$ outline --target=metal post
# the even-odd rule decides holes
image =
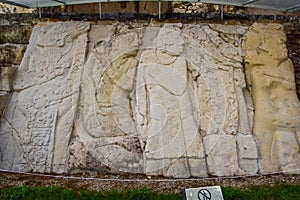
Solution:
[[[161,0],[159,0],[159,19],[161,19]]]
[[[221,5],[221,20],[225,19],[224,18],[224,5]]]
[[[39,20],[40,18],[41,20],[42,14],[41,13],[41,9],[39,5],[39,1],[41,0],[37,0],[36,2],[36,6],[38,9]]]
[[[41,9],[42,8],[38,7],[39,17],[40,20],[42,18]]]
[[[101,2],[99,2],[99,15],[100,21],[102,18],[102,9]]]

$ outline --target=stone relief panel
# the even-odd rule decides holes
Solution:
[[[89,23],[75,22],[69,22],[65,23],[56,23],[40,27],[35,27],[32,33],[28,47],[21,64],[17,71],[17,75],[13,87],[14,92],[6,111],[1,121],[0,134],[0,145],[2,156],[0,164],[1,168],[11,170],[21,171],[50,172],[62,173],[66,172],[67,167],[68,149],[69,141],[71,137],[75,115],[79,98],[79,90],[81,75],[80,71],[85,60],[87,37],[87,33],[90,27]]]
[[[189,62],[189,68],[192,77],[194,88],[196,108],[194,108],[197,112],[200,133],[203,139],[204,151],[205,152],[208,174],[217,176],[221,176],[249,174],[257,173],[258,169],[257,160],[258,157],[256,148],[254,149],[252,157],[241,154],[241,141],[245,141],[244,146],[252,146],[256,147],[255,139],[251,132],[251,124],[253,113],[251,98],[247,98],[247,92],[242,63],[243,63],[241,45],[243,34],[247,31],[247,27],[236,26],[212,25],[200,26],[190,26],[184,30],[186,42],[185,56]]]
[[[93,156],[106,165],[117,170],[128,172],[139,173],[143,173],[143,155],[139,138],[137,133],[133,115],[134,104],[133,100],[134,96],[134,80],[138,62],[136,56],[138,52],[140,35],[139,30],[130,30],[125,27],[103,26],[99,27],[93,25],[90,34],[90,38],[98,38],[94,41],[90,41],[93,50],[90,54],[84,67],[82,78],[82,91],[79,117],[76,122],[76,128],[80,139],[91,154]],[[101,30],[105,30],[105,34],[98,33],[95,29]]]
[[[76,122],[76,133],[87,150],[100,162],[111,168],[128,172],[177,177],[205,177],[209,175],[223,176],[247,174],[254,174],[258,172],[258,158],[256,141],[252,133],[253,104],[247,90],[243,71],[241,41],[248,28],[242,26],[200,25],[166,24],[162,26],[148,26],[138,25],[134,28],[122,25],[93,25],[90,32],[90,46],[91,52],[84,67],[82,82],[82,93],[79,116]],[[102,34],[98,30],[105,30]]]
[[[86,171],[101,172],[108,170],[115,172],[136,173],[182,178],[191,177],[224,176],[245,175],[294,169],[298,166],[299,138],[299,111],[290,108],[300,106],[290,99],[294,93],[290,71],[291,66],[283,53],[273,52],[268,48],[278,49],[273,46],[263,45],[269,41],[261,38],[281,34],[281,28],[261,29],[264,33],[257,36],[256,24],[252,27],[233,25],[205,24],[148,24],[136,23],[92,24],[84,22],[60,22],[39,27],[35,27],[14,84],[12,97],[1,121],[0,132],[0,168],[18,171],[73,173]],[[287,115],[281,119],[277,111]],[[272,66],[287,66],[277,67],[280,71],[273,70]],[[277,59],[276,55],[282,55],[282,59]],[[273,166],[268,170],[268,163]],[[246,63],[246,77],[244,72]]]
[[[258,140],[261,159],[260,158],[261,171],[265,173],[277,171],[281,171],[295,173],[299,173],[300,159],[300,139],[299,135],[300,115],[300,105],[296,93],[296,89],[294,77],[294,69],[292,63],[288,57],[286,46],[286,36],[282,25],[278,24],[261,24],[255,23],[245,36],[244,44],[245,58],[245,66],[247,81],[254,100],[255,109],[254,122],[254,127],[253,131]]]

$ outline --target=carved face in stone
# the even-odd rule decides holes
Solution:
[[[266,34],[264,40],[265,40],[264,44],[260,45],[257,52],[259,53],[260,58],[270,64],[270,66],[274,66],[275,67],[279,65],[279,64],[287,59],[287,49],[285,44],[286,40],[286,36],[284,35],[273,34],[269,33],[270,34]]]
[[[185,48],[183,47],[184,41],[182,37],[180,31],[173,30],[172,28],[162,28],[159,32],[157,37],[155,41],[154,40],[156,50],[162,51],[162,52],[166,53],[166,52],[171,55],[177,56],[181,54]]]

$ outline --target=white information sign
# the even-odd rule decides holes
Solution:
[[[224,200],[222,193],[221,187],[219,186],[210,186],[208,187],[193,188],[185,189],[183,191],[183,200]]]

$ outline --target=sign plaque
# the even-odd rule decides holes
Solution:
[[[224,200],[222,193],[221,187],[219,186],[210,186],[208,187],[193,188],[185,189],[183,191],[183,200]]]

